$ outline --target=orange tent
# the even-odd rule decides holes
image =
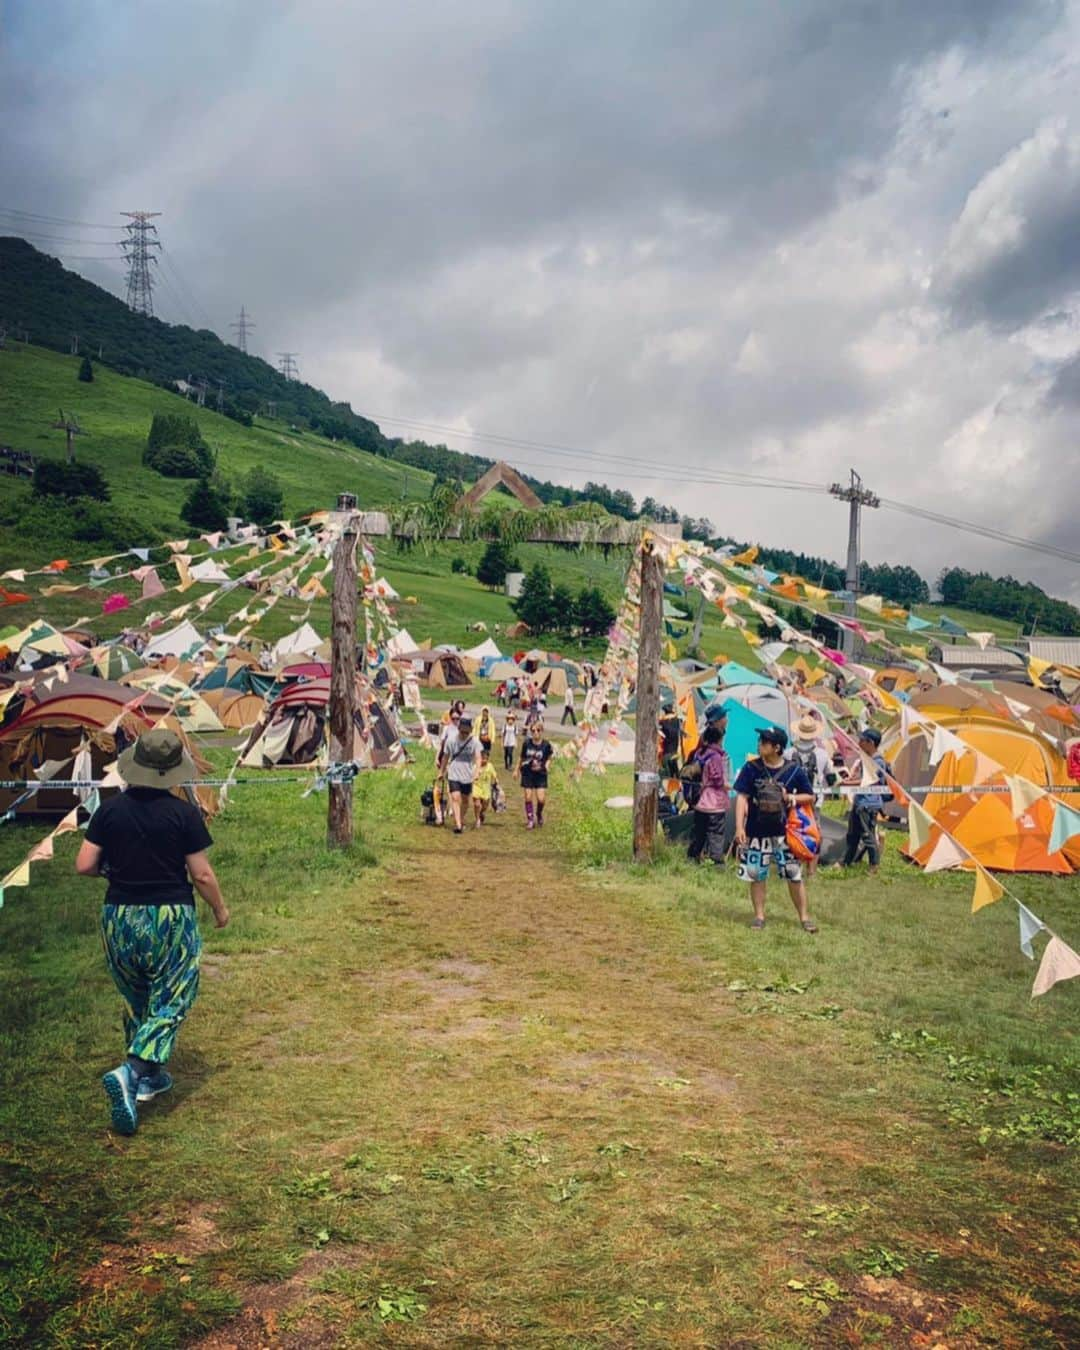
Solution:
[[[1015,820],[1006,775],[1015,775],[1043,787],[1069,783],[1064,757],[1041,736],[1020,725],[986,713],[940,713],[935,720],[981,755],[948,752],[936,766],[929,766],[930,747],[923,735],[915,734],[902,744],[898,727],[892,728],[883,741],[882,751],[892,763],[896,778],[904,787],[956,788],[955,792],[914,793],[935,824],[924,847],[908,852],[917,863],[926,864],[945,829],[983,866],[990,869],[1068,874],[1080,869],[1080,840],[1071,841],[1059,853],[1048,852],[1053,822],[1052,799],[1042,798]],[[1054,796],[1080,811],[1080,791],[1055,791]],[[998,791],[968,792],[978,777],[980,787]],[[987,773],[989,760],[996,766]]]

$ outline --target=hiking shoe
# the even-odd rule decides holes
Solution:
[[[172,1076],[162,1067],[155,1073],[151,1075],[144,1075],[137,1080],[136,1091],[136,1099],[139,1104],[151,1100],[155,1097],[169,1091],[173,1085]]]
[[[136,1081],[129,1066],[125,1063],[103,1076],[102,1083],[110,1102],[112,1124],[117,1133],[124,1135],[133,1135],[137,1128],[137,1110]]]

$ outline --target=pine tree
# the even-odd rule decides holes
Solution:
[[[77,379],[81,382],[93,382],[94,378],[94,373],[92,364],[89,356],[84,354],[79,370]]]

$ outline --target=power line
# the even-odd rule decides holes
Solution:
[[[162,258],[166,269],[171,273],[178,288],[188,297],[192,309],[198,312],[205,327],[212,331],[213,323],[193,287],[189,285],[184,276],[181,272],[175,258],[168,250],[162,248]]]
[[[1042,543],[972,522],[965,521],[923,508],[882,497],[881,503],[883,507],[993,540],[1075,563],[1080,563],[1080,554],[1054,545]]]
[[[286,380],[298,380],[298,369],[295,358],[299,355],[295,352],[278,352],[279,366],[280,371]]]
[[[147,317],[153,317],[153,281],[150,264],[158,261],[151,250],[162,248],[157,236],[157,228],[150,223],[154,217],[161,216],[160,212],[122,212],[131,221],[124,229],[127,236],[121,245],[129,266],[126,302],[132,311]]]
[[[0,214],[26,218],[32,220],[40,221],[55,225],[74,226],[113,231],[123,228],[115,224],[107,225],[74,220],[38,213],[27,212],[16,208],[0,207]]]

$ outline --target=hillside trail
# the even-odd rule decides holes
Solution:
[[[519,789],[510,782],[508,810],[462,833],[403,822],[375,895],[356,885],[357,930],[351,904],[344,905],[324,1005],[315,1013],[336,1028],[324,1061],[334,1075],[356,1076],[355,1096],[364,1103],[365,1136],[408,1158],[435,1158],[448,1183],[412,1197],[403,1178],[395,1242],[313,1252],[289,1280],[241,1289],[242,1313],[197,1343],[204,1348],[335,1345],[340,1334],[312,1291],[328,1264],[435,1269],[440,1301],[420,1323],[395,1329],[396,1344],[759,1344],[753,1330],[791,1302],[779,1273],[792,1259],[793,1213],[836,1192],[850,1195],[858,1169],[880,1159],[880,1133],[900,1118],[883,1102],[870,1129],[851,1115],[834,1122],[837,1077],[852,1091],[869,1081],[862,1069],[822,1064],[812,1027],[794,1021],[773,1037],[760,1020],[741,1017],[715,966],[691,950],[685,931],[664,911],[640,905],[604,875],[584,877],[570,869],[549,823],[569,804],[553,790],[544,828],[525,830]],[[328,1132],[312,1165],[337,1166],[357,1145],[355,1120]],[[648,1299],[667,1309],[667,1331],[648,1336],[635,1319],[651,1316]],[[359,1074],[374,1061],[389,1066],[381,1093]],[[376,924],[381,947],[368,963],[360,948]],[[527,1335],[515,1319],[525,1306],[539,1319]],[[478,1192],[489,1164],[502,1181]],[[937,1309],[927,1303],[920,1314],[929,1328]]]

